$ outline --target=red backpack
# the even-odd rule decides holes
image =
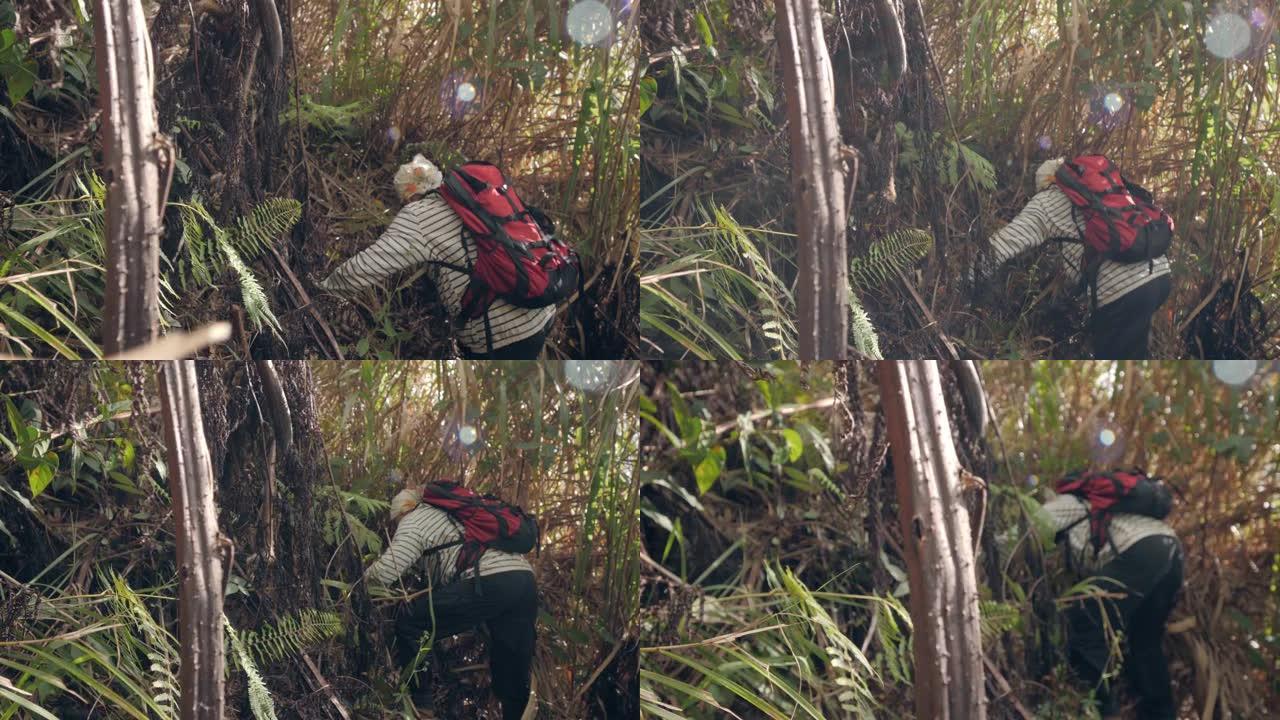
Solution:
[[[477,245],[476,262],[468,268],[449,267],[469,275],[470,282],[463,296],[459,319],[463,321],[483,316],[493,301],[500,297],[517,307],[538,308],[555,304],[568,298],[579,286],[580,265],[577,253],[554,235],[554,223],[537,208],[525,205],[498,166],[484,162],[466,162],[445,175],[439,194],[461,219],[465,228],[474,236]]]
[[[1103,258],[1122,263],[1153,262],[1155,258],[1166,254],[1172,241],[1174,222],[1164,210],[1155,204],[1149,191],[1125,179],[1111,161],[1103,155],[1081,155],[1065,162],[1056,172],[1054,181],[1061,190],[1084,215],[1085,223],[1083,242],[1085,249],[1085,266],[1081,281],[1091,283],[1096,308],[1097,271]]]
[[[1140,467],[1106,472],[1076,471],[1055,482],[1055,493],[1076,495],[1089,503],[1089,509],[1086,517],[1059,531],[1059,539],[1086,518],[1090,523],[1090,537],[1095,553],[1101,549],[1104,543],[1112,542],[1107,531],[1112,516],[1117,513],[1132,513],[1162,519],[1168,516],[1172,508],[1172,495],[1167,486],[1157,478],[1150,478]]]
[[[463,539],[432,547],[425,551],[424,555],[461,545],[456,568],[460,572],[472,566],[478,568],[480,558],[485,550],[491,548],[509,553],[526,554],[540,548],[540,532],[536,519],[517,506],[506,503],[491,494],[482,495],[456,482],[439,481],[425,484],[422,497],[423,502],[446,512],[463,526]]]

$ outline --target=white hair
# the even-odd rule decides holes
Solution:
[[[404,515],[416,508],[419,505],[421,496],[420,492],[412,488],[404,488],[395,495],[391,502],[389,511],[391,520],[396,521]]]
[[[1064,158],[1056,158],[1043,162],[1036,171],[1035,178],[1036,191],[1044,190],[1049,187],[1055,174],[1064,162]]]

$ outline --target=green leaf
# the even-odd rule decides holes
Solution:
[[[640,82],[638,86],[639,100],[639,115],[643,116],[652,105],[657,98],[658,90],[657,80],[652,77],[645,77]]]
[[[710,55],[714,58],[717,54],[710,26],[704,14],[699,12],[696,17],[697,27],[703,43]]]
[[[3,70],[6,80],[9,99],[11,105],[15,105],[24,98],[34,85],[37,78],[37,67],[35,61],[28,59],[17,65],[9,65]]]
[[[709,449],[707,453],[695,468],[695,474],[700,494],[704,494],[711,488],[722,473],[726,456],[726,450],[720,446],[716,446]]]
[[[56,465],[52,465],[45,462],[28,471],[28,481],[33,499],[43,492],[53,480]]]
[[[794,463],[803,453],[804,445],[803,440],[798,432],[790,428],[783,428],[782,434],[787,443],[788,451],[788,462]]]

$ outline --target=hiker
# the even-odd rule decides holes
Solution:
[[[397,609],[394,644],[397,661],[406,670],[414,667],[427,632],[432,640],[485,626],[488,630],[492,690],[502,706],[503,720],[519,720],[536,712],[531,692],[531,672],[535,646],[537,599],[535,579],[531,565],[520,553],[496,548],[531,548],[537,544],[537,522],[513,506],[481,497],[456,484],[441,482],[403,489],[393,498],[389,512],[396,529],[388,548],[367,570],[367,578],[386,587],[403,579],[410,598]],[[410,684],[415,705],[430,707],[432,696],[415,675]],[[519,534],[519,538],[496,536],[500,524]],[[489,520],[490,534],[478,532]],[[494,522],[499,515],[504,523]]]
[[[1040,507],[1041,520],[1053,531],[1055,541],[1063,545],[1069,570],[1081,578],[1091,578],[1109,598],[1086,597],[1072,602],[1066,612],[1068,659],[1073,670],[1093,691],[1103,720],[1119,717],[1118,704],[1104,677],[1111,650],[1109,632],[1122,632],[1126,645],[1122,665],[1130,690],[1138,695],[1138,717],[1142,720],[1176,720],[1168,663],[1162,647],[1167,621],[1183,581],[1183,551],[1173,529],[1164,521],[1173,503],[1167,487],[1138,468],[1105,472],[1080,472],[1064,477],[1055,484],[1056,495]]]
[[[567,299],[578,286],[578,263],[576,254],[554,236],[554,226],[538,209],[524,206],[499,169],[486,163],[466,163],[445,175],[420,155],[397,171],[395,182],[400,199],[407,202],[378,241],[339,266],[320,286],[337,294],[352,295],[400,271],[425,265],[456,328],[456,337],[464,356],[473,359],[536,359],[541,353],[558,302]]]
[[[1069,278],[1077,284],[1077,292],[1088,291],[1091,312],[1088,328],[1095,359],[1147,359],[1152,316],[1167,300],[1171,291],[1170,265],[1165,253],[1172,238],[1173,224],[1169,216],[1152,203],[1150,192],[1124,179],[1107,158],[1100,155],[1084,155],[1065,162],[1062,158],[1043,162],[1036,171],[1036,194],[1010,223],[992,235],[989,256],[977,263],[973,277],[976,283],[1016,255],[1054,240],[1061,243]]]

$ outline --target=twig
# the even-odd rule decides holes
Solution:
[[[615,643],[612,649],[603,661],[589,677],[585,683],[579,689],[575,694],[573,703],[575,706],[582,701],[583,696],[591,687],[599,676],[609,665],[620,650],[624,642],[620,641]]]
[[[984,654],[983,660],[989,674],[997,686],[1013,707],[1021,716],[1025,720],[1035,720],[1035,715],[1022,705],[1014,694],[1012,689],[1006,678],[1002,674],[990,659]]]
[[[899,269],[896,273],[914,300],[927,323],[922,330],[932,326],[936,327],[939,338],[949,354],[949,359],[956,360],[960,359],[958,352],[941,326],[913,285]]]
[[[316,685],[316,690],[324,692],[328,697],[331,703],[336,709],[339,715],[346,720],[351,720],[351,715],[339,699],[329,683],[320,673],[319,669],[307,653],[303,653],[302,657],[312,674]]]
[[[754,421],[768,417],[776,413],[782,415],[790,415],[809,410],[832,407],[836,402],[835,396],[807,403],[783,405],[775,409],[756,411],[746,416],[749,420]],[[715,434],[719,435],[737,426],[738,419],[720,424],[715,427]]]
[[[315,308],[313,302],[297,277],[289,267],[275,247],[268,245],[268,249],[276,261],[278,266],[290,282],[298,296],[300,307],[307,310],[316,323],[323,332],[326,340],[330,343],[334,355],[340,360],[345,360],[342,350],[330,328]]]
[[[213,345],[223,343],[231,337],[231,325],[226,322],[214,322],[189,332],[172,332],[155,341],[139,347],[135,347],[123,352],[108,356],[107,360],[165,360],[185,358]]]
[[[1179,326],[1177,330],[1178,334],[1182,334],[1187,326],[1205,307],[1214,298],[1221,287],[1224,281],[1220,278],[1214,285],[1212,290],[1195,308]]]

